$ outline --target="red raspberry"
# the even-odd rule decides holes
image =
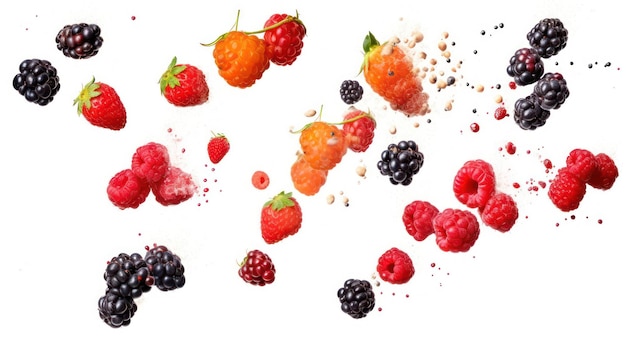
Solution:
[[[558,171],[556,176],[550,184],[548,191],[548,195],[552,202],[561,210],[565,212],[571,211],[577,209],[586,192],[586,184],[575,175],[570,172],[567,168],[560,168]]]
[[[414,274],[415,270],[411,258],[404,252],[394,247],[393,247],[380,256],[377,267],[377,271],[381,279],[392,284],[403,284],[409,281]]]
[[[132,208],[136,208],[145,201],[150,192],[149,184],[144,180],[136,176],[134,172],[130,169],[125,169],[113,176],[109,182],[107,189],[107,194],[109,199],[113,204],[121,209]]]
[[[482,221],[488,226],[501,232],[506,232],[510,230],[515,223],[519,215],[517,205],[513,198],[509,195],[504,193],[498,192],[491,197],[487,202],[484,207],[479,209],[479,211]]]
[[[165,177],[159,182],[151,185],[152,191],[155,195],[156,201],[165,206],[179,204],[191,198],[195,192],[197,188],[190,174],[183,171],[177,167],[171,167]]]
[[[495,192],[495,176],[492,165],[483,160],[468,160],[459,170],[454,178],[453,187],[454,194],[459,201],[470,208],[476,208],[483,207],[487,201]]]
[[[273,14],[266,22],[264,27],[267,28],[277,25],[277,27],[264,31],[264,39],[268,46],[268,51],[270,54],[270,60],[275,64],[281,66],[291,65],[301,53],[303,46],[303,39],[306,34],[306,29],[301,20],[296,17],[290,16],[286,14]]]
[[[573,149],[569,154],[566,159],[566,166],[569,171],[573,174],[579,178],[584,182],[586,182],[590,179],[596,168],[596,161],[595,157],[593,153],[587,150],[581,149]]]
[[[276,269],[270,257],[266,254],[259,250],[251,250],[247,255],[242,262],[238,271],[239,276],[246,282],[253,285],[262,286],[273,283],[275,278]]]
[[[606,154],[600,153],[595,156],[597,166],[595,171],[590,178],[587,183],[594,188],[603,190],[607,190],[611,188],[616,180],[619,174],[618,169],[613,159]]]
[[[466,210],[454,209],[447,208],[433,218],[433,225],[436,237],[436,241],[441,250],[448,252],[466,252],[474,245],[480,234],[480,229],[478,221],[474,214]]]
[[[365,152],[369,147],[373,141],[374,135],[374,131],[376,127],[376,122],[372,116],[368,113],[357,109],[353,107],[350,107],[344,116],[342,128],[344,130],[348,144],[348,148],[355,152]]]
[[[418,241],[422,241],[435,232],[434,230],[432,221],[435,215],[439,214],[439,210],[429,202],[425,201],[416,200],[407,205],[404,210],[402,217],[403,222],[408,233]]]
[[[151,142],[136,149],[136,150],[132,157],[131,166],[132,171],[140,178],[145,180],[150,183],[155,183],[161,181],[168,171],[170,164],[170,160],[168,150],[164,145],[155,142]]]

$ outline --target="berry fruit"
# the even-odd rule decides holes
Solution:
[[[317,194],[326,181],[328,173],[328,170],[313,169],[304,157],[300,154],[291,166],[290,173],[292,182],[296,190],[304,195],[309,196]]]
[[[499,192],[490,197],[490,198],[483,207],[479,208],[479,213],[483,223],[492,228],[501,232],[508,232],[514,225],[519,215],[517,204],[511,196],[505,193]]]
[[[113,292],[120,296],[138,298],[144,293],[150,291],[154,280],[146,262],[141,254],[135,253],[131,254],[121,253],[118,256],[114,257],[109,261],[104,274],[104,278],[107,284],[108,291]]]
[[[203,104],[208,101],[209,93],[209,88],[204,74],[200,69],[195,66],[187,64],[177,64],[177,58],[174,57],[167,69],[162,75],[159,81],[161,94],[165,97],[168,102],[176,106],[182,107],[191,106],[195,106]]]
[[[350,107],[344,116],[342,124],[342,128],[345,134],[349,149],[355,152],[365,152],[373,142],[376,125],[376,121],[370,113],[362,111],[353,107]]]
[[[478,221],[473,213],[467,210],[453,209],[448,208],[442,211],[433,218],[433,225],[436,237],[436,242],[440,249],[447,252],[467,252],[474,245],[478,238],[480,233],[480,229]]]
[[[457,199],[463,204],[470,208],[479,208],[485,206],[490,197],[494,194],[496,185],[495,174],[491,164],[481,159],[466,161],[462,167],[458,170],[453,182],[453,191]]]
[[[127,118],[125,108],[117,92],[110,85],[100,82],[96,82],[94,77],[90,82],[84,86],[77,98],[74,100],[74,104],[77,105],[79,115],[82,114],[88,122],[95,126],[115,130],[119,130],[125,127]]]
[[[580,179],[566,168],[562,168],[558,170],[557,174],[550,184],[548,191],[548,196],[555,206],[564,212],[568,212],[578,208],[586,192],[586,184]]]
[[[170,166],[170,159],[168,150],[164,145],[154,142],[150,142],[137,148],[132,157],[131,164],[131,168],[135,175],[140,178],[151,184],[159,182],[165,177],[169,170]]]
[[[230,85],[235,87],[244,88],[252,86],[263,74],[269,68],[270,62],[270,54],[266,41],[253,34],[248,34],[241,31],[232,31],[225,34],[216,41],[213,53],[214,60],[218,70],[218,74]]]
[[[377,269],[378,274],[382,280],[394,284],[403,284],[409,281],[413,277],[415,270],[411,259],[407,253],[397,248],[393,247],[381,255],[378,260]]]
[[[223,159],[230,149],[230,143],[228,139],[224,134],[220,133],[216,134],[213,134],[207,145],[207,150],[209,158],[213,164],[217,164]]]
[[[536,82],[541,78],[544,73],[544,66],[541,57],[535,49],[531,48],[523,48],[516,51],[514,55],[510,58],[508,66],[506,70],[508,75],[514,78],[515,84],[522,86],[528,85]]]
[[[268,48],[268,54],[272,63],[281,66],[291,65],[301,53],[303,46],[303,40],[306,34],[306,28],[303,23],[299,18],[285,14],[274,14],[265,22],[264,29],[264,40],[267,44]]]
[[[158,182],[149,184],[157,202],[164,206],[176,205],[188,200],[196,193],[197,187],[191,175],[178,167],[171,166],[165,176]]]
[[[251,179],[252,185],[256,188],[260,190],[266,189],[269,185],[270,183],[270,179],[268,175],[263,171],[258,170],[254,172]]]
[[[604,153],[600,153],[595,155],[596,163],[597,167],[587,182],[587,184],[596,189],[607,190],[611,188],[619,175],[618,169],[614,161],[611,157]]]
[[[349,105],[354,104],[362,99],[363,95],[363,88],[357,80],[344,80],[341,85],[339,91],[342,101]]]
[[[519,126],[521,128],[525,130],[533,130],[544,125],[550,116],[550,111],[542,108],[539,99],[534,93],[525,98],[521,98],[516,101],[514,107],[514,120]]]
[[[341,309],[343,312],[356,319],[363,318],[375,308],[375,295],[371,284],[367,280],[349,279],[345,281],[343,286],[337,291],[337,295],[341,304]]]
[[[146,263],[154,279],[154,284],[160,291],[169,291],[181,288],[185,285],[186,281],[185,274],[185,269],[179,256],[170,251],[166,246],[160,245],[155,245],[154,247],[147,251],[144,257]]]
[[[542,109],[546,110],[559,109],[561,106],[569,96],[569,90],[566,81],[560,73],[546,73],[535,85],[533,90]]]
[[[423,241],[429,236],[434,233],[433,220],[434,216],[438,214],[439,210],[429,202],[420,200],[416,200],[405,206],[402,216],[402,220],[407,231],[416,241]]]
[[[13,78],[13,86],[27,101],[35,103],[42,106],[46,105],[52,101],[60,89],[60,84],[56,69],[49,61],[38,59],[28,59],[21,62],[19,66],[19,73]]]
[[[566,159],[566,166],[569,172],[576,176],[584,182],[588,182],[596,170],[597,164],[595,155],[591,151],[583,149],[573,149],[568,155]]]
[[[100,27],[96,24],[78,23],[79,24],[66,25],[59,31],[55,39],[57,47],[65,56],[75,59],[85,59],[95,56],[99,51],[103,44],[103,40]]]
[[[262,236],[265,242],[269,244],[274,244],[298,232],[302,224],[302,211],[300,205],[291,193],[281,192],[265,203],[262,209],[260,223]]]
[[[302,152],[306,161],[312,168],[320,170],[330,170],[336,166],[341,160],[347,151],[348,145],[346,140],[344,131],[336,126],[322,121],[316,121],[305,126],[301,132],[299,140]]]
[[[100,318],[108,325],[113,328],[118,328],[124,326],[128,326],[130,323],[132,318],[137,310],[137,306],[132,297],[128,296],[121,296],[111,291],[107,291],[105,295],[99,298],[98,303],[98,309]]]
[[[422,167],[424,162],[424,154],[418,150],[418,145],[412,140],[406,141],[404,140],[397,143],[391,143],[381,154],[381,159],[377,162],[377,167],[381,174],[389,177],[390,182],[395,185],[399,184],[406,185],[411,184],[414,175],[418,173]]]
[[[110,180],[107,187],[107,195],[110,201],[116,206],[121,209],[132,208],[136,208],[143,203],[144,203],[150,192],[150,185],[146,180],[139,177],[130,169],[125,169],[114,175]]]
[[[270,257],[260,250],[251,250],[247,255],[242,262],[238,271],[239,276],[246,282],[253,285],[262,286],[273,283],[275,279],[276,269]]]
[[[556,18],[545,18],[536,24],[527,34],[527,38],[531,47],[533,47],[541,57],[548,58],[557,54],[566,46],[568,38],[568,31],[564,26],[560,19]]]

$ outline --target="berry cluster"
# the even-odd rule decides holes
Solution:
[[[141,297],[145,293],[151,291],[153,285],[163,292],[181,288],[185,285],[184,267],[180,258],[165,246],[156,244],[151,248],[146,247],[147,251],[144,256],[138,253],[129,254],[121,253],[110,260],[107,264],[104,274],[104,278],[107,286],[105,294],[98,299],[98,309],[100,317],[106,324],[113,328],[117,328],[129,325],[137,309],[135,299]]]
[[[415,141],[410,140],[408,141],[403,140],[397,143],[390,144],[381,154],[381,159],[377,162],[377,167],[381,174],[389,177],[390,182],[395,185],[401,184],[406,186],[412,183],[413,176],[417,174],[423,166],[424,160],[424,156],[422,152],[418,150],[418,146]]]
[[[175,205],[190,199],[196,191],[196,186],[191,176],[179,168],[170,164],[170,157],[167,149],[164,145],[154,142],[150,142],[137,148],[132,157],[130,168],[120,171],[111,178],[107,187],[107,194],[110,201],[120,209],[135,208],[144,203],[150,192],[154,194],[156,201],[164,206]]]
[[[343,102],[349,105],[354,104],[362,99],[363,95],[363,88],[357,80],[344,80],[341,85],[339,90],[340,96]]]
[[[585,196],[588,185],[595,189],[606,190],[611,189],[619,174],[618,168],[612,158],[604,153],[593,154],[591,151],[584,149],[573,149],[566,158],[566,165],[558,170],[556,176],[551,182],[548,191],[548,195],[553,204],[562,211],[567,212],[577,209]]]
[[[343,286],[337,292],[338,299],[341,304],[341,310],[353,318],[358,319],[364,317],[375,308],[375,295],[371,284],[367,280],[353,279],[349,279],[345,281]]]
[[[177,57],[174,57],[166,70],[161,76],[159,80],[160,89],[161,93],[171,105],[182,107],[201,105],[208,101],[209,95],[209,89],[206,77],[202,70],[193,65],[187,64],[182,64],[177,62]]]
[[[99,51],[103,44],[103,40],[100,27],[96,24],[78,23],[79,24],[66,25],[57,34],[56,39],[57,49],[61,51],[65,56],[75,59],[85,59],[95,56]]]
[[[395,247],[393,247],[386,251],[379,257],[376,269],[379,276],[382,280],[394,284],[403,284],[408,282],[414,275],[415,271],[413,263],[409,255],[405,252]]]
[[[247,255],[241,263],[238,272],[239,276],[247,283],[258,286],[262,286],[273,283],[275,279],[276,269],[274,264],[269,256],[265,253],[259,250],[252,250],[247,253]]]
[[[28,59],[21,62],[19,66],[19,73],[14,76],[13,82],[13,86],[27,101],[35,103],[39,105],[44,106],[51,102],[60,89],[60,84],[56,69],[49,61],[40,59]]]

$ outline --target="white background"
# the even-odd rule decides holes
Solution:
[[[31,1],[2,12],[3,52],[0,68],[3,111],[1,193],[4,204],[0,222],[3,245],[1,298],[4,323],[0,349],[22,350],[55,347],[96,350],[148,347],[202,350],[361,348],[524,350],[623,350],[626,307],[624,280],[623,178],[607,191],[589,189],[579,209],[566,214],[553,207],[544,188],[529,192],[528,187],[551,179],[571,149],[584,148],[612,156],[620,168],[624,165],[622,126],[624,86],[620,17],[610,1],[468,2],[464,5],[407,1],[325,3],[297,1],[212,3],[206,2],[59,2]],[[343,79],[357,79],[365,86],[365,96],[355,107],[371,110],[378,122],[375,141],[365,154],[347,153],[316,197],[295,194],[304,211],[304,223],[298,234],[272,246],[263,242],[258,221],[262,204],[281,190],[294,190],[288,173],[298,147],[298,136],[288,131],[311,121],[303,112],[323,106],[322,120],[339,121],[347,107],[337,93]],[[442,253],[432,236],[420,243],[407,234],[400,218],[405,205],[414,200],[427,200],[439,208],[463,208],[451,191],[453,175],[465,161],[480,158],[491,163],[497,174],[498,189],[515,196],[521,216],[512,230],[504,235],[483,225],[476,245],[467,253]],[[451,76],[451,68],[461,61],[456,85],[440,91],[425,81],[433,112],[424,117],[407,118],[390,110],[359,76],[363,39],[369,30],[383,41],[395,35],[405,38],[416,29],[426,37],[412,52],[423,51],[440,61],[434,70]],[[561,109],[554,111],[545,126],[535,131],[520,130],[510,116],[500,121],[493,119],[498,94],[511,114],[515,100],[530,93],[531,87],[509,88],[505,68],[512,53],[527,45],[526,34],[541,18],[559,17],[570,32],[567,48],[545,62],[547,72],[562,72],[572,93]],[[231,29],[240,8],[239,30],[259,30],[272,13],[299,13],[308,30],[301,57],[290,67],[273,66],[249,89],[231,88],[218,76],[210,48],[199,45]],[[102,277],[107,261],[121,252],[140,252],[153,243],[165,245],[182,257],[188,283],[180,290],[165,293],[155,289],[136,300],[138,310],[129,327],[113,330],[98,318],[97,301],[107,287]],[[201,189],[196,197],[178,206],[162,207],[151,197],[136,210],[119,210],[106,199],[106,184],[115,173],[129,166],[134,149],[152,140],[168,146],[174,164],[191,173]],[[417,271],[411,282],[397,287],[384,282],[376,286],[377,308],[364,319],[355,320],[342,313],[335,293],[347,278],[378,280],[373,276],[379,255],[394,246],[409,253]],[[92,76],[115,87],[128,111],[128,125],[119,132],[93,127],[76,114],[72,101]],[[158,79],[174,55],[180,63],[194,64],[204,71],[211,90],[209,102],[201,107],[175,108],[159,94]],[[21,61],[28,58],[49,59],[58,70],[62,89],[50,105],[43,107],[26,102],[10,85]],[[425,156],[425,165],[409,187],[394,186],[376,171],[376,161],[387,143],[415,139]],[[65,24],[92,22],[101,26],[104,45],[96,57],[81,61],[66,58],[56,49],[54,37]],[[263,287],[248,286],[237,276],[237,263],[249,249],[267,251],[277,266],[276,283]],[[231,141],[231,151],[220,164],[212,166],[205,151],[212,131],[225,133]],[[265,170],[272,180],[263,192],[252,187],[249,179],[255,170]],[[452,64],[445,64],[437,45],[447,31]],[[508,141],[518,146],[514,156],[500,150]],[[368,167],[365,179],[354,172],[359,164]],[[543,159],[550,159],[556,168],[546,174]],[[468,128],[474,121],[482,128],[475,134]],[[325,199],[330,193],[338,199],[330,206]],[[452,111],[443,110],[447,101],[453,101]],[[429,62],[416,60],[417,65],[430,67]]]

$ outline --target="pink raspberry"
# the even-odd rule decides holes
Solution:
[[[596,167],[596,161],[595,157],[593,153],[587,150],[583,149],[573,149],[569,154],[566,159],[566,166],[569,171],[573,174],[579,178],[584,182],[587,182],[595,171]]]
[[[454,179],[453,186],[453,191],[457,199],[463,204],[470,208],[476,208],[483,207],[495,191],[495,174],[491,165],[483,160],[470,160],[465,163],[458,171]]]
[[[149,184],[144,180],[136,176],[134,172],[130,169],[126,169],[116,173],[110,180],[107,189],[107,194],[110,201],[116,206],[121,209],[132,208],[136,208],[145,201],[150,192]]]
[[[433,225],[436,237],[436,242],[440,249],[447,252],[466,252],[474,245],[480,234],[480,229],[478,221],[475,215],[471,212],[466,210],[454,209],[448,208],[436,215],[433,219]]]
[[[162,180],[157,183],[151,184],[152,191],[155,195],[156,201],[165,206],[174,205],[181,203],[191,198],[196,191],[197,187],[192,178],[191,175],[183,171],[179,168],[173,166]]]
[[[434,230],[432,222],[434,216],[439,213],[439,210],[429,202],[425,201],[416,200],[407,205],[404,210],[402,217],[403,222],[408,233],[418,241],[422,241],[435,232]]]
[[[607,190],[611,188],[616,180],[619,174],[618,169],[613,159],[606,154],[602,153],[598,153],[595,157],[597,167],[587,183],[594,188],[602,190]]]
[[[496,192],[487,202],[484,207],[479,209],[479,211],[482,221],[488,226],[501,232],[507,232],[513,227],[519,215],[517,205],[514,199],[510,195],[500,192]]]
[[[136,149],[136,150],[132,157],[131,166],[132,171],[140,178],[144,179],[150,183],[155,183],[161,181],[168,171],[170,164],[170,160],[168,150],[164,145],[155,142],[151,142]]]
[[[381,279],[392,284],[403,284],[409,281],[415,273],[414,266],[411,259],[407,253],[397,248],[393,247],[380,256],[378,262],[377,271]]]
[[[550,184],[548,191],[548,195],[552,202],[562,211],[567,212],[574,210],[578,208],[586,192],[586,184],[579,178],[564,167],[558,170],[557,174]]]

